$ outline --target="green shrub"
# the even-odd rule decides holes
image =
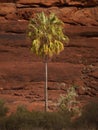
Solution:
[[[28,124],[29,126],[29,122],[31,115],[30,117],[30,113],[24,106],[20,106],[18,107],[16,112],[11,114],[8,118],[7,122],[6,123],[6,129],[9,130],[18,130],[25,125],[27,125]]]
[[[33,112],[35,111],[32,112],[28,111],[24,106],[20,106],[18,107],[16,112],[11,114],[8,118],[6,124],[6,130],[16,130],[27,129],[27,128],[31,130],[32,129],[37,128],[41,125],[39,125],[42,119],[42,113],[40,112]]]
[[[83,107],[82,115],[74,122],[74,126],[77,127],[87,129],[91,130],[90,129],[94,130],[92,129],[97,130],[98,128],[98,101],[93,101],[89,103]]]
[[[4,101],[0,99],[0,118],[6,116],[7,112],[8,112],[8,108],[5,106],[5,102]]]
[[[5,130],[6,125],[5,127],[6,123],[6,115],[8,111],[8,109],[5,105],[5,103],[1,98],[0,101],[0,130]]]
[[[85,120],[86,117],[86,122],[90,124],[94,124],[98,125],[98,101],[93,101],[89,103],[84,107],[83,114],[82,115]]]
[[[52,112],[47,112],[33,111],[31,112],[27,110],[24,106],[20,106],[18,107],[16,112],[11,114],[11,115],[1,118],[0,123],[0,130],[31,130],[35,129],[33,130],[39,130],[37,129],[42,130],[44,129],[49,130],[60,130],[64,128],[68,128],[70,125],[70,121],[71,117],[70,113],[66,111]]]
[[[43,118],[40,123],[40,125],[43,129],[52,130],[52,129],[55,130],[59,130],[64,127],[64,124],[62,116],[56,112],[47,112],[43,114]]]

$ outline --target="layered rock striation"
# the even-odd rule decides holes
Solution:
[[[65,33],[69,36],[70,42],[68,46],[65,46],[65,50],[58,56],[54,56],[49,62],[48,65],[49,73],[48,78],[49,84],[48,88],[49,94],[49,101],[51,105],[59,99],[60,94],[66,94],[67,87],[73,86],[77,86],[77,91],[79,95],[79,99],[83,102],[87,99],[87,100],[96,99],[98,98],[98,1],[96,0],[66,0],[6,0],[1,0],[0,7],[0,98],[3,98],[7,100],[8,104],[13,103],[13,106],[17,105],[21,103],[25,104],[31,108],[35,106],[41,109],[43,108],[44,94],[44,81],[45,77],[44,70],[44,61],[38,57],[37,57],[30,52],[30,48],[31,44],[29,40],[26,36],[26,32],[28,24],[28,20],[32,17],[37,13],[43,11],[48,14],[51,12],[55,13],[61,20],[65,23],[64,28]]]

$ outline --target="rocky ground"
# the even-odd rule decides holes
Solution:
[[[30,0],[29,3],[25,0],[19,0],[15,3],[0,3],[0,99],[4,99],[9,107],[11,111],[14,111],[18,105],[23,104],[31,110],[32,109],[40,110],[44,109],[44,87],[45,83],[44,82],[45,77],[44,60],[37,57],[30,51],[30,42],[26,35],[26,31],[29,17],[33,16],[37,12],[44,11],[47,13],[54,12],[64,21],[65,25],[64,29],[65,33],[69,36],[70,40],[69,45],[65,46],[65,50],[58,56],[54,56],[48,63],[48,88],[49,108],[53,109],[57,102],[61,94],[66,94],[67,88],[74,85],[77,86],[77,91],[79,95],[79,100],[82,102],[98,98],[98,6],[92,2],[93,5],[85,3],[74,3],[71,1],[68,3],[64,3],[64,1],[59,1],[60,3],[56,1],[51,0],[51,1],[45,3],[45,1],[39,2],[38,0],[34,2],[34,0]]]

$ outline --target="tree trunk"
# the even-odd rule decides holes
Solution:
[[[48,64],[46,59],[45,64],[45,111],[48,111]]]

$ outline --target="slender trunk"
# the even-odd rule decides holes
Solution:
[[[45,111],[48,111],[48,64],[46,59],[45,64]]]

